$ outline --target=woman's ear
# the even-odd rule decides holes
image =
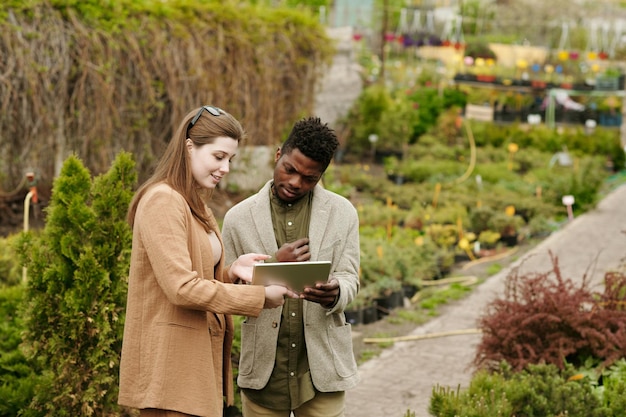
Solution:
[[[191,152],[193,148],[193,143],[191,139],[189,138],[187,138],[185,143],[189,153],[191,153]]]

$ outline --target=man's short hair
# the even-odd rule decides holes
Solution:
[[[307,117],[295,123],[287,139],[283,144],[281,148],[281,154],[289,154],[293,149],[297,149],[309,158],[323,165],[324,169],[328,167],[338,147],[339,143],[335,132],[331,129],[317,117]]]

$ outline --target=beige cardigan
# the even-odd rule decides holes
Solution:
[[[134,224],[127,304],[121,361],[119,404],[132,407],[166,409],[199,416],[222,417],[223,394],[229,404],[233,402],[233,384],[230,358],[233,333],[233,323],[230,314],[259,316],[264,303],[264,287],[234,285],[221,282],[226,271],[223,252],[216,267],[207,233],[192,215],[189,206],[181,195],[164,183],[151,188],[140,200]],[[221,241],[218,225],[211,215],[213,229]]]

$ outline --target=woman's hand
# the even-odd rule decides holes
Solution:
[[[264,308],[270,309],[278,307],[283,305],[285,296],[292,298],[298,298],[298,294],[281,285],[269,285],[265,287],[265,299]]]
[[[232,263],[228,273],[230,281],[234,283],[240,280],[250,284],[252,280],[252,273],[254,264],[259,263],[271,257],[270,255],[254,253],[249,253],[240,256]]]

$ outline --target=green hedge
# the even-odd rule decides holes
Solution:
[[[626,417],[626,361],[621,361],[605,372],[599,385],[597,376],[587,376],[570,367],[562,371],[553,365],[530,365],[521,372],[512,372],[505,363],[499,372],[491,373],[482,370],[476,374],[467,390],[454,390],[447,387],[435,386],[428,411],[435,417],[471,416],[476,417],[511,416],[530,416],[609,417]]]

